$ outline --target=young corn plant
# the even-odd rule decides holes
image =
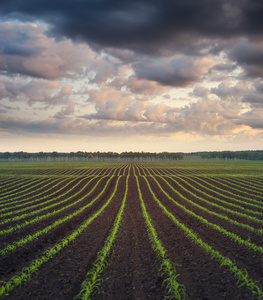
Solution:
[[[62,180],[58,179],[54,179],[56,180],[52,180],[52,182],[48,182],[46,185],[42,186],[41,190],[43,190],[40,193],[33,195],[35,196],[29,197],[27,193],[25,199],[24,196],[21,200],[20,197],[17,197],[7,200],[9,201],[4,205],[3,203],[4,208],[0,209],[0,212],[3,213],[8,210],[16,208],[33,203],[35,203],[43,200],[44,199],[49,197],[57,193],[65,187],[65,186],[60,188],[58,191],[56,188],[57,186],[62,183],[67,179]],[[56,189],[56,191],[51,194],[49,194],[42,196],[41,196],[45,191],[45,193],[53,189]],[[52,184],[52,186],[48,188],[47,187]],[[56,183],[54,182],[59,181]],[[18,200],[14,200],[17,199],[18,198]]]
[[[45,204],[53,203],[51,204],[46,206],[32,211],[28,213],[26,213],[16,216],[12,218],[7,218],[0,222],[0,226],[1,225],[11,222],[16,221],[32,216],[40,213],[46,210],[48,210],[64,203],[68,202],[72,197],[64,199],[64,200],[57,202],[55,201],[57,200],[71,192],[71,191],[79,185],[81,184],[81,183],[84,179],[80,180],[79,181],[76,185],[69,189],[65,192],[56,197],[45,202]],[[91,182],[93,179],[90,180],[90,181]],[[22,209],[21,213],[23,211]],[[35,206],[38,207],[40,206]]]
[[[259,223],[263,224],[263,220],[261,220],[255,217],[250,216],[245,213],[241,213],[237,211],[233,210],[209,201],[202,198],[196,195],[192,192],[184,187],[180,184],[176,180],[172,178],[172,180],[178,184],[182,189],[186,191],[193,196],[203,202],[220,209],[220,210],[225,211],[230,214],[237,215],[237,216],[245,218],[256,223]],[[234,204],[230,204],[226,201],[222,201],[224,200],[217,199],[218,202],[221,202],[228,205],[233,205],[231,206],[236,207],[245,211],[247,211],[247,210],[240,206]]]
[[[223,189],[217,186],[217,184],[214,185],[208,182],[201,178],[198,178],[198,180],[202,182],[206,185],[212,187],[210,188],[205,186],[206,189],[220,195],[221,197],[222,193],[224,193],[228,197],[240,198],[242,202],[243,201],[245,200],[248,201],[250,203],[254,203],[258,204],[262,206],[262,202],[260,199],[258,200],[253,199],[249,197],[241,196],[226,189]],[[213,181],[215,181],[217,180],[213,178],[209,178]],[[202,185],[198,182],[199,185],[203,187],[203,185]],[[193,178],[190,179],[195,182],[197,182],[193,180]],[[219,192],[217,191],[221,191]]]
[[[263,230],[262,228],[260,229],[255,228],[247,224],[241,223],[226,216],[215,212],[208,209],[187,198],[181,194],[168,183],[163,177],[158,177],[160,178],[170,187],[172,191],[176,194],[182,199],[186,201],[192,205],[199,208],[199,209],[204,211],[208,213],[226,221],[232,224],[239,226],[259,235],[261,235],[263,234]],[[174,179],[172,180],[176,182]]]
[[[4,255],[8,253],[9,252],[15,251],[18,247],[21,247],[30,242],[31,242],[42,235],[50,231],[50,230],[75,217],[89,207],[103,194],[107,187],[110,181],[110,179],[109,179],[103,189],[98,196],[93,199],[93,200],[73,213],[64,217],[64,218],[58,220],[43,229],[38,231],[31,235],[26,236],[26,237],[21,239],[21,240],[13,242],[12,244],[7,245],[4,249],[0,249],[0,255]],[[101,178],[96,184],[93,188],[93,189],[89,191],[90,192],[84,196],[86,197],[92,193],[95,189],[101,180],[102,178]]]
[[[179,179],[182,181],[188,186],[192,189],[214,200],[225,204],[226,205],[231,206],[252,214],[256,215],[263,216],[263,212],[257,211],[252,210],[233,203],[230,203],[228,200],[233,200],[231,201],[236,202],[244,205],[253,207],[254,208],[263,210],[263,206],[262,206],[248,202],[243,200],[239,200],[232,197],[227,197],[222,194],[221,195],[220,199],[217,198],[201,190],[194,186],[190,183],[182,178]],[[227,200],[227,201],[222,200],[222,198],[228,199]],[[212,192],[213,192],[213,190],[209,190]]]
[[[28,267],[23,268],[23,269],[19,274],[14,276],[7,282],[3,281],[0,282],[0,297],[10,293],[14,288],[19,287],[25,282],[31,280],[31,275],[37,272],[42,265],[47,262],[64,249],[67,245],[75,240],[80,234],[84,232],[87,228],[105,209],[109,205],[117,190],[120,177],[118,177],[115,186],[114,190],[111,195],[103,206],[89,218],[85,221],[72,233],[68,236],[64,238],[59,242],[52,247],[45,251],[44,250],[44,254],[31,263]]]
[[[38,216],[35,218],[29,221],[26,221],[20,224],[18,224],[14,226],[7,229],[4,229],[0,231],[0,236],[5,235],[7,235],[15,231],[25,227],[29,225],[34,223],[52,216],[69,208],[84,200],[86,198],[87,194],[85,194],[85,195],[74,202],[67,205],[68,206],[63,206],[63,207],[50,213],[44,215]],[[71,199],[83,191],[87,186],[93,179],[91,179],[83,188],[73,195],[63,201],[63,203],[70,200]],[[92,189],[88,194],[89,194],[94,191],[94,190],[97,186],[102,178],[101,178]],[[108,184],[112,178],[111,176],[106,184],[105,189]]]
[[[128,186],[129,174],[126,178],[126,184],[125,191],[122,203],[117,215],[112,229],[104,245],[98,254],[95,262],[92,269],[87,273],[86,278],[81,285],[81,290],[79,294],[74,297],[74,299],[89,299],[96,289],[99,291],[101,280],[100,276],[105,268],[106,264],[106,260],[109,255],[116,237],[121,221],[126,201],[128,190]]]
[[[236,264],[227,257],[223,256],[219,251],[215,250],[209,245],[202,240],[192,229],[190,229],[182,223],[176,219],[176,217],[171,213],[166,208],[160,201],[153,192],[151,193],[155,196],[153,198],[162,210],[164,214],[168,216],[174,223],[177,226],[183,231],[185,235],[206,252],[211,255],[211,258],[214,259],[220,263],[220,266],[224,266],[237,280],[238,287],[244,286],[250,290],[254,296],[258,299],[263,299],[263,287],[258,284],[257,282],[250,278],[246,270],[244,269],[239,269]]]
[[[56,200],[66,195],[71,189],[66,192],[62,194],[60,190],[64,189],[74,181],[75,180],[71,180],[60,188],[55,191],[54,192],[47,195],[41,197],[35,200],[27,201],[26,203],[20,204],[14,206],[9,208],[9,209],[13,209],[11,211],[4,213],[0,214],[0,218],[2,218],[16,214],[20,213],[25,211],[34,209],[40,206],[46,205],[51,202]],[[52,189],[57,188],[55,187],[66,180],[67,179],[65,179],[48,189],[45,189],[45,193]],[[53,194],[57,194],[60,196],[57,196],[51,199],[44,201],[42,201],[46,198],[50,198]],[[26,207],[21,209],[17,209],[18,207],[23,206],[26,204],[27,205]],[[73,187],[77,187],[81,180],[80,181]],[[29,205],[33,203],[38,203],[31,206]],[[43,192],[39,194],[35,196],[40,196]],[[4,224],[2,220],[0,224]],[[8,222],[4,220],[6,224]]]
[[[176,280],[179,275],[177,273],[175,268],[168,257],[167,251],[166,250],[159,239],[156,231],[152,223],[152,221],[146,209],[142,195],[139,182],[138,177],[135,175],[139,196],[140,201],[143,214],[147,227],[147,229],[152,246],[157,255],[160,262],[160,268],[162,275],[165,279],[163,281],[166,287],[167,292],[170,298],[179,299],[186,299],[187,297],[186,291],[184,285],[181,284]]]
[[[29,190],[34,190],[29,193],[31,193],[35,192],[36,189],[39,185],[41,189],[41,183],[42,185],[43,181],[50,181],[50,179],[35,179],[37,178],[32,179],[26,183],[24,177],[19,185],[14,185],[11,190],[12,191],[6,191],[6,192],[1,194],[0,200],[1,205],[7,202],[9,202],[9,198],[12,197],[13,199],[15,195],[17,199],[20,195],[21,196],[20,194],[24,195],[25,192]],[[22,185],[23,189],[21,190],[20,191]]]
[[[175,204],[175,205],[183,210],[190,215],[194,217],[206,225],[212,228],[221,233],[235,242],[246,247],[247,248],[260,253],[263,254],[263,247],[262,247],[250,242],[249,240],[245,240],[233,233],[228,231],[220,226],[216,224],[210,222],[201,216],[188,209],[184,206],[175,201],[169,194],[165,192],[158,181],[153,177],[154,180],[157,185],[165,196]],[[146,182],[149,190],[153,196],[154,197],[156,196],[155,195],[152,190],[149,182],[145,176],[144,179]]]
[[[231,190],[232,190],[236,192],[240,192],[240,188],[238,188],[238,185],[236,185],[228,180],[223,178],[213,178],[212,180],[220,184],[229,188],[230,186]],[[247,194],[249,196],[253,195],[253,197],[257,198],[262,199],[262,192],[260,193],[261,192],[257,192],[261,194],[260,195],[254,194],[254,189],[249,188],[242,186],[242,192],[243,194]]]

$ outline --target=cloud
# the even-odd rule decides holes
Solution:
[[[89,96],[90,96],[88,101],[93,104],[96,111],[95,113],[83,115],[85,119],[93,119],[114,120],[121,121],[125,120],[130,121],[143,121],[143,118],[141,114],[141,110],[146,104],[142,101],[135,101],[132,95],[129,91],[121,91],[106,87],[99,90],[89,90]]]
[[[263,4],[262,0],[199,0],[174,1],[144,0],[125,1],[115,0],[86,1],[16,0],[2,0],[0,11],[0,93],[0,130],[7,132],[17,132],[21,134],[51,134],[101,136],[173,136],[179,132],[190,135],[217,136],[232,136],[239,132],[259,132],[262,128],[262,119],[263,95],[263,53],[262,26]]]
[[[209,89],[205,87],[201,86],[197,86],[199,85],[195,86],[193,90],[190,94],[190,96],[198,97],[199,99],[199,97],[203,98],[207,98],[207,97],[209,93]]]
[[[255,108],[253,108],[245,113],[241,115],[241,117],[235,122],[240,125],[245,125],[251,127],[249,128],[258,129],[263,129],[263,117],[262,119],[263,111],[263,106]]]
[[[125,98],[121,98],[121,94],[111,90],[100,91],[97,95],[95,92],[90,99],[94,103],[96,112],[91,114],[86,114],[78,117],[88,120],[109,120],[119,122],[130,122],[163,124],[162,131],[164,134],[166,127],[167,133],[183,132],[204,134],[205,135],[222,135],[231,134],[242,125],[250,126],[252,121],[248,116],[246,121],[238,121],[243,120],[245,112],[251,109],[247,105],[241,98],[239,101],[226,101],[210,99],[207,96],[210,90],[206,89],[196,88],[193,93],[202,97],[196,102],[180,108],[174,108],[163,103],[154,104],[147,101],[139,101],[131,98],[128,92]],[[224,92],[227,97],[232,97],[238,87],[228,87]],[[221,86],[220,93],[223,93]]]
[[[160,51],[160,47],[170,40],[177,34],[183,32],[189,35],[196,34],[200,36],[225,37],[236,35],[249,34],[255,36],[262,34],[261,17],[263,13],[263,3],[259,0],[226,1],[218,0],[207,1],[203,0],[198,1],[188,0],[183,2],[179,1],[161,1],[137,0],[124,2],[119,0],[109,1],[76,1],[64,0],[63,2],[50,0],[42,1],[26,0],[22,1],[16,0],[11,2],[7,0],[1,0],[1,12],[4,16],[8,15],[25,20],[40,19],[51,25],[51,32],[58,37],[66,36],[75,40],[80,39],[89,43],[94,43],[101,46],[135,50],[148,53]]]
[[[6,105],[0,103],[0,114],[7,113],[13,110],[13,111],[16,110],[14,111],[19,111],[19,107],[14,107]]]
[[[247,76],[252,77],[263,77],[263,40],[255,42],[251,42],[246,39],[242,39],[242,40],[234,45],[229,51],[229,58],[234,61],[239,65],[243,67],[245,71]]]
[[[167,106],[163,103],[157,104],[152,104],[147,102],[135,101],[129,104],[124,103],[120,106],[114,98],[112,101],[104,101],[104,105],[101,103],[96,106],[96,113],[92,114],[88,114],[76,117],[72,117],[74,110],[74,103],[72,102],[53,118],[39,119],[16,117],[11,117],[6,114],[2,114],[0,118],[0,128],[8,132],[19,132],[25,134],[30,133],[53,134],[96,136],[126,136],[128,133],[131,137],[137,135],[172,136],[180,132],[195,134],[206,136],[234,135],[236,131],[240,131],[245,126],[251,130],[263,128],[262,117],[263,110],[254,109],[244,110],[246,107],[244,103],[238,103],[207,99],[198,101],[182,108],[175,108]]]
[[[142,95],[146,96],[147,95],[152,96],[160,94],[166,91],[165,90],[165,89],[156,83],[156,82],[142,79],[140,80],[134,76],[130,76],[127,81],[126,84],[127,84],[127,88],[133,93],[138,95]]]
[[[37,79],[28,80],[20,78],[11,79],[7,78],[0,78],[0,100],[8,99],[9,102],[13,102],[16,101],[21,102],[25,102],[31,106],[38,102],[44,103],[46,105],[51,106],[64,103],[70,96],[72,87],[68,84],[62,84],[58,81],[51,81],[47,80]]]
[[[2,53],[5,55],[30,57],[41,54],[41,53],[44,49],[44,48],[37,46],[31,47],[27,47],[23,45],[15,44],[16,43],[9,45],[11,44],[2,45]]]
[[[215,94],[221,99],[225,101],[232,101],[238,103],[247,103],[252,107],[259,107],[263,106],[263,100],[262,85],[261,81],[257,81],[252,84],[252,82],[250,81],[240,81],[233,85],[230,81],[223,81],[223,82],[219,84],[217,88],[211,88],[211,93]]]
[[[247,95],[246,93],[242,99],[243,102],[246,102],[252,104],[252,106],[257,106],[257,107],[259,106],[263,107],[263,96],[262,94],[252,93],[254,94],[247,93]],[[257,105],[258,104],[260,105]]]
[[[136,96],[137,97],[142,96],[142,99],[148,100],[148,98],[155,97],[153,96],[159,95],[167,91],[167,88],[161,86],[156,82],[148,80],[140,79],[139,79],[134,75],[126,76],[123,74],[118,74],[118,75],[114,77],[113,81],[107,84],[109,86],[118,90],[126,90],[130,92]],[[129,69],[128,72],[131,72],[131,69]]]
[[[0,59],[1,73],[5,75],[24,75],[39,78],[49,79],[68,78],[79,76],[83,71],[82,67],[86,65],[94,59],[95,55],[87,45],[75,45],[69,40],[64,39],[56,42],[55,39],[47,37],[45,33],[46,28],[42,25],[31,24],[13,23],[7,22],[0,24],[0,35],[5,38],[0,39]]]
[[[213,60],[209,58],[204,58],[198,59],[190,58],[182,56],[169,59],[149,60],[145,62],[137,63],[132,66],[136,74],[139,79],[145,79],[157,82],[163,85],[168,86],[183,87],[194,83],[199,81],[202,75],[206,73],[213,64]]]
[[[215,94],[220,98],[223,100],[238,100],[240,101],[243,94],[249,89],[251,85],[250,83],[240,82],[237,83],[233,85],[234,84],[230,81],[226,80],[220,83],[217,88],[211,88],[211,93]]]
[[[230,72],[236,69],[237,65],[232,63],[226,64],[228,63],[221,63],[214,65],[211,69],[211,71],[217,71],[226,72]]]
[[[75,109],[75,101],[71,100],[72,101],[69,101],[68,105],[65,107],[60,111],[54,115],[54,118],[61,118],[61,119],[69,116],[74,115]]]

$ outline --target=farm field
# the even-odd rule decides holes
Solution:
[[[263,162],[197,162],[178,161],[180,162],[74,163],[34,163],[0,164],[0,298],[7,299],[198,299],[263,299]]]

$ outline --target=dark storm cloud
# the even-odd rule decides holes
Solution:
[[[176,61],[172,61],[164,64],[160,63],[152,64],[146,64],[138,63],[133,66],[136,74],[139,79],[144,79],[157,82],[165,86],[185,86],[193,82],[197,81],[198,78],[195,73],[190,67],[188,62],[182,59]]]
[[[232,50],[231,48],[230,54],[232,58],[237,60],[239,63],[244,64],[252,65],[255,64],[263,64],[263,47],[259,48],[255,45],[245,43],[241,43],[234,46]]]
[[[43,50],[45,48],[37,46],[33,47],[28,47],[21,45],[15,44],[11,45],[7,44],[8,45],[4,45],[2,49],[2,54],[7,55],[13,55],[18,56],[16,55],[22,56],[29,57],[31,56],[40,54]]]
[[[250,95],[245,95],[242,100],[244,102],[255,104],[263,104],[263,96],[261,95],[256,95],[258,94],[253,95],[249,94]]]
[[[261,83],[256,83],[255,86],[256,90],[260,93],[262,93],[263,96],[263,82],[259,82]]]
[[[157,61],[153,60],[149,60],[142,63],[137,63],[132,66],[136,74],[139,79],[145,79],[157,82],[165,86],[169,86],[182,87],[198,81],[201,76],[208,70],[210,65],[212,64],[211,60],[205,58],[199,59],[195,59],[182,56],[171,59],[160,59]]]
[[[23,19],[40,19],[51,25],[51,32],[58,37],[66,36],[70,38],[83,40],[103,46],[130,49],[143,52],[154,53],[170,41],[183,33],[186,39],[192,36],[208,37],[213,38],[249,34],[255,36],[263,32],[262,20],[263,10],[263,0],[234,0],[230,1],[218,0],[190,0],[182,1],[142,0],[126,1],[118,0],[106,1],[78,0],[74,1],[70,0],[57,1],[51,0],[21,0],[1,0],[0,14],[6,17],[11,16]]]
[[[262,77],[263,75],[263,44],[262,42],[255,43],[257,42],[251,43],[247,41],[249,40],[244,39],[238,43],[231,48],[229,52],[229,56],[231,60],[236,61],[237,64],[243,67],[246,72],[247,75],[254,77]]]

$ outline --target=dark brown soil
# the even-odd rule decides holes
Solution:
[[[74,170],[40,170],[44,179],[55,173],[62,176],[71,175],[76,177],[70,188],[80,179],[90,175],[99,176],[78,195],[72,198],[72,202],[85,195],[103,175],[107,175],[93,192],[77,205],[58,214],[17,231],[10,235],[0,237],[0,246],[2,250],[5,245],[45,227],[57,220],[72,213],[94,199],[101,191],[111,175],[115,174],[102,196],[92,205],[76,217],[64,223],[23,247],[0,258],[0,280],[8,280],[41,255],[48,249],[75,230],[105,204],[114,190],[118,177],[119,170],[121,175],[117,191],[112,200],[103,213],[93,221],[81,235],[46,263],[41,266],[36,274],[32,274],[31,281],[23,283],[20,288],[15,288],[5,299],[20,300],[35,299],[39,300],[50,299],[73,299],[80,291],[81,285],[87,273],[91,268],[113,225],[124,196],[126,178],[128,174],[128,169],[120,171],[121,165],[117,170],[109,168],[91,170],[83,168]],[[253,299],[252,294],[246,287],[238,287],[237,281],[229,271],[188,238],[180,228],[163,212],[154,199],[143,177],[139,177],[139,172],[144,176],[143,167],[152,190],[156,196],[169,212],[183,224],[194,231],[202,240],[235,262],[239,268],[246,269],[250,277],[263,285],[263,256],[240,245],[188,214],[168,199],[151,177],[155,172],[141,163],[139,170],[135,169],[135,173],[139,178],[141,193],[149,215],[160,239],[167,252],[169,258],[174,265],[178,274],[177,281],[185,286],[188,298],[194,300]],[[112,250],[107,260],[107,265],[101,276],[101,284],[98,291],[93,294],[95,299],[166,299],[168,296],[160,269],[160,263],[149,239],[145,221],[142,212],[136,180],[131,167],[128,185],[128,194],[120,227]],[[236,234],[245,239],[249,238],[258,245],[263,246],[263,237],[226,222],[199,209],[184,201],[166,185],[162,179],[156,176],[163,190],[167,193],[177,202],[211,222],[219,225],[227,230]],[[208,204],[203,203],[190,193],[182,189],[179,184],[164,176],[167,181],[178,191],[187,198],[211,210],[222,213],[217,209]],[[85,178],[82,184],[72,190],[68,195],[74,195],[90,178]],[[179,176],[188,175],[184,179],[192,172],[188,170],[178,169]],[[160,174],[167,175],[169,171],[160,169]],[[189,183],[203,190],[198,184],[194,184],[189,177]],[[188,187],[183,181],[177,178],[178,182],[183,186]],[[234,220],[243,221],[239,217],[231,215]],[[194,189],[188,186],[189,191],[194,193]],[[201,193],[195,192],[197,196],[201,197]],[[245,222],[251,225],[256,225],[252,222]],[[203,199],[212,200],[202,195]],[[6,181],[2,180],[3,188]],[[7,225],[0,228],[8,228]]]
[[[162,284],[162,280],[160,272],[158,271],[160,267],[155,254],[149,242],[148,235],[141,210],[137,187],[135,177],[131,176],[129,179],[129,189],[127,201],[121,227],[114,248],[113,252],[109,260],[108,266],[103,275],[103,281],[100,294],[95,299],[162,299],[166,294],[164,286]]]

